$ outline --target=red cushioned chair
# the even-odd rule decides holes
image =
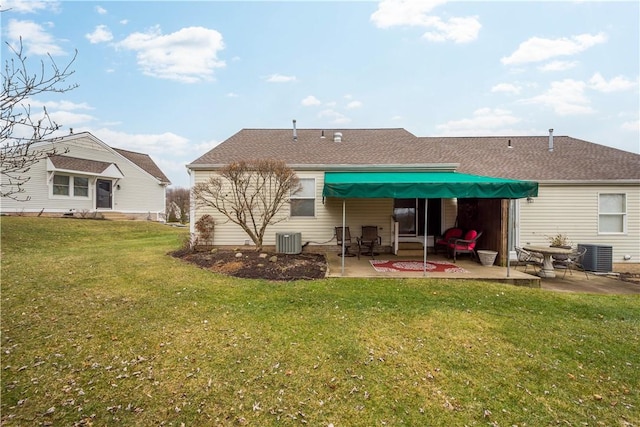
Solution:
[[[482,234],[482,231],[478,232],[475,230],[468,230],[463,239],[451,239],[448,245],[448,253],[453,256],[454,262],[455,263],[457,258],[457,254],[469,253],[471,257],[477,259],[477,254],[475,250],[476,245],[478,240]]]
[[[463,234],[463,230],[460,228],[454,227],[446,230],[443,235],[437,238],[434,244],[434,251],[437,255],[439,249],[442,249],[446,254],[448,250],[448,244],[451,239],[462,238]]]

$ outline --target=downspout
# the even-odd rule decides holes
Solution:
[[[196,220],[195,213],[196,215],[195,208],[195,199],[193,191],[195,184],[195,180],[194,171],[188,168],[188,172],[190,179],[190,205],[189,209],[190,213],[189,220],[189,229],[191,238],[192,240],[195,232],[195,224]]]

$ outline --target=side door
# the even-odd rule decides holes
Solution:
[[[98,179],[96,183],[96,208],[108,209],[112,209],[112,188],[112,181],[106,180]]]

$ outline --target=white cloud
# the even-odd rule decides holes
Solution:
[[[583,34],[574,36],[555,39],[549,39],[533,37],[521,43],[516,51],[509,56],[501,58],[501,62],[506,65],[510,65],[544,61],[555,57],[562,56],[575,55],[607,40],[607,35],[601,32],[595,35],[587,34]]]
[[[304,106],[314,106],[322,104],[320,103],[322,102],[315,97],[316,96],[309,95],[302,100],[301,103]]]
[[[607,93],[632,89],[638,84],[622,76],[617,76],[613,78],[607,82],[600,73],[595,73],[589,81],[589,86],[593,89],[598,91]]]
[[[175,134],[171,132],[167,132],[159,134],[133,134],[116,131],[106,128],[102,128],[91,131],[94,135],[109,145],[109,146],[158,156],[164,156],[168,155],[178,157],[192,154],[194,150],[188,139]]]
[[[29,21],[10,19],[6,27],[6,33],[14,48],[19,48],[18,44],[21,37],[27,55],[48,55],[57,56],[64,55],[65,51],[57,43],[52,35],[50,34],[39,24]]]
[[[371,15],[370,20],[379,28],[389,28],[395,26],[428,26],[430,19],[428,13],[438,5],[446,3],[447,0],[419,1],[411,0],[383,0],[378,5],[378,9]]]
[[[442,42],[449,40],[458,43],[463,43],[476,40],[482,26],[479,21],[477,16],[465,17],[452,17],[445,21],[441,17],[429,14],[433,9],[441,4],[445,4],[447,0],[383,0],[378,5],[378,9],[371,15],[370,20],[379,28],[390,28],[396,26],[408,26],[428,28],[422,37],[430,41]]]
[[[266,81],[272,83],[286,83],[296,81],[296,77],[294,76],[287,76],[276,73],[266,77],[265,78]]]
[[[319,118],[327,118],[331,123],[336,124],[345,124],[351,122],[351,119],[347,117],[343,114],[332,109],[326,109],[317,114]]]
[[[38,108],[46,107],[49,111],[58,110],[74,111],[77,110],[93,110],[93,108],[86,103],[76,103],[68,101],[53,101],[41,102],[37,100],[30,100],[29,104],[33,107]]]
[[[96,6],[95,9],[98,14],[103,15],[107,14],[107,10],[100,6]]]
[[[92,134],[112,147],[148,154],[168,177],[173,185],[188,187],[189,181],[186,165],[220,143],[213,140],[197,142],[192,142],[188,139],[179,135],[169,132],[154,134],[133,134],[116,131],[104,127],[99,129],[88,129]]]
[[[108,42],[112,40],[113,36],[109,28],[105,25],[98,25],[93,32],[85,35],[89,42],[93,44],[104,42]]]
[[[214,69],[225,67],[225,61],[217,59],[218,52],[224,49],[223,37],[218,31],[201,27],[188,27],[167,35],[162,35],[160,29],[157,27],[148,33],[133,33],[117,45],[120,47],[137,52],[137,61],[144,74],[163,79],[175,80],[186,83],[192,83],[213,79]]]
[[[30,99],[29,103],[31,110],[34,114],[33,118],[42,116],[45,107],[50,118],[65,130],[69,128],[81,125],[85,125],[95,120],[95,117],[89,114],[78,112],[82,110],[94,110],[91,106],[86,103],[76,103],[69,101],[49,101],[43,102],[36,99]]]
[[[452,136],[461,136],[476,135],[481,136],[486,135],[507,134],[511,135],[524,134],[528,131],[512,129],[512,126],[518,124],[521,120],[513,115],[511,111],[499,109],[483,108],[473,111],[473,117],[457,120],[453,120],[437,126],[437,129],[441,131],[443,135]]]
[[[519,94],[521,90],[520,86],[508,83],[500,83],[495,85],[491,88],[491,92],[507,93],[514,94]]]
[[[225,95],[230,98],[235,98],[239,97],[239,95],[233,92],[230,92]]]
[[[640,132],[640,120],[636,120],[634,121],[629,121],[625,122],[621,125],[621,129],[626,131],[639,132]]]
[[[544,72],[553,71],[564,71],[576,67],[579,63],[576,61],[553,61],[538,67],[539,70]]]
[[[363,106],[362,102],[358,101],[352,101],[348,103],[346,107],[348,109],[355,109],[360,108]]]
[[[36,13],[40,11],[48,10],[57,11],[59,10],[60,2],[56,1],[38,1],[32,0],[28,1],[22,0],[4,0],[0,6],[1,10],[5,11],[5,10],[13,12],[26,14],[27,13]]]
[[[458,43],[463,43],[470,42],[478,38],[478,34],[482,26],[476,17],[454,17],[445,22],[439,18],[435,18],[430,26],[437,31],[426,31],[422,37],[430,41],[441,42],[449,40]]]
[[[538,104],[552,108],[559,116],[589,114],[595,112],[590,106],[590,100],[585,96],[584,92],[587,86],[584,82],[568,79],[560,81],[552,82],[550,88],[544,93],[535,97],[520,101],[525,104]]]

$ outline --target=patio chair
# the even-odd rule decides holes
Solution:
[[[335,227],[335,232],[337,243],[340,249],[339,256],[349,257],[357,255],[349,252],[352,245],[352,242],[349,227],[344,227],[344,234],[343,231],[343,227]],[[344,236],[344,254],[342,248],[343,246],[343,234]]]
[[[475,230],[470,230],[465,233],[464,238],[454,238],[450,240],[447,246],[449,255],[453,256],[454,264],[457,260],[457,254],[463,254],[468,253],[472,258],[478,259],[475,249],[478,240],[481,236],[483,232],[482,231],[478,232]]]
[[[447,254],[449,240],[456,238],[462,238],[463,234],[463,230],[457,227],[453,227],[446,230],[445,231],[442,236],[437,237],[434,244],[434,253],[437,254],[439,249],[442,249]]]
[[[535,273],[537,268],[541,268],[543,261],[543,256],[540,254],[526,250],[520,247],[515,247],[516,252],[517,256],[517,260],[518,264],[516,266],[523,264],[525,267],[523,272],[527,273],[526,272],[529,265],[533,267]]]
[[[563,278],[566,276],[566,273],[568,269],[572,276],[572,270],[582,270],[585,274],[586,278],[589,279],[587,272],[584,267],[583,263],[583,259],[587,251],[586,247],[581,248],[573,250],[574,251],[565,258],[567,259],[556,260],[554,256],[554,268],[560,269],[564,269]]]
[[[357,238],[358,246],[358,259],[361,253],[364,255],[370,255],[373,259],[377,254],[374,250],[376,245],[381,245],[381,236],[378,235],[378,226],[362,226],[362,233],[361,237]]]

